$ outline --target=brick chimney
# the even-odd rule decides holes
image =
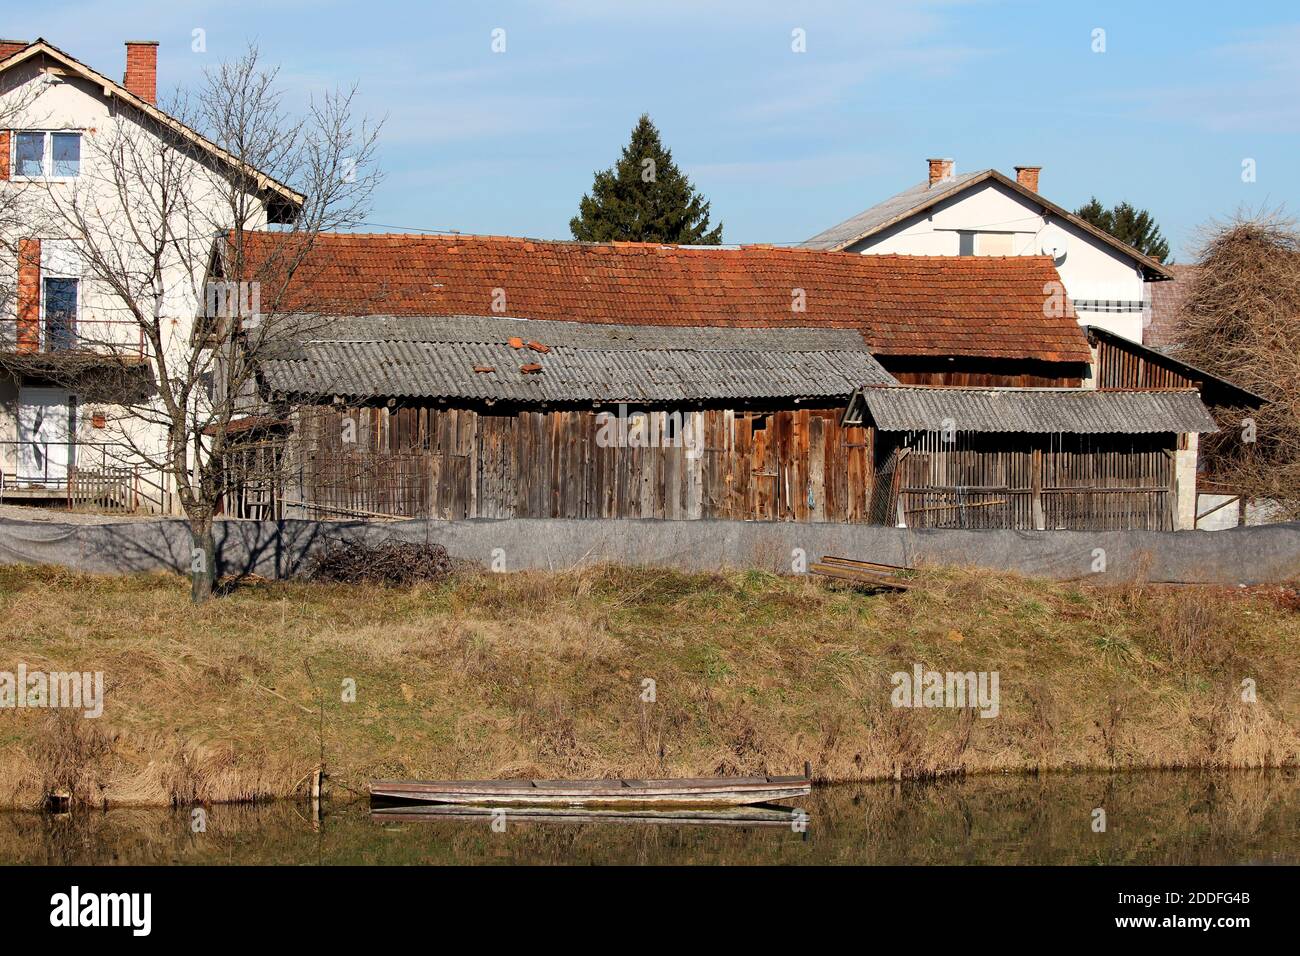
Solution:
[[[940,182],[952,179],[954,174],[954,160],[950,158],[932,158],[928,160],[929,178],[929,186],[933,186]]]
[[[1039,176],[1042,167],[1038,166],[1015,166],[1017,184],[1033,192],[1038,193]]]
[[[123,84],[128,91],[151,104],[157,103],[157,63],[158,41],[126,41],[126,67]]]
[[[30,44],[26,41],[0,39],[0,60],[6,59],[23,49]]]

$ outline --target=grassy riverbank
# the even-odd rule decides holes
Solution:
[[[872,595],[758,573],[691,575],[655,570],[604,568],[556,574],[465,574],[440,585],[397,590],[299,584],[254,584],[195,610],[184,581],[170,576],[101,577],[48,568],[0,567],[0,669],[104,671],[105,714],[90,721],[65,711],[0,710],[0,806],[33,806],[58,789],[89,805],[246,800],[299,794],[322,754],[334,784],[360,790],[368,777],[657,776],[798,771],[806,758],[826,781],[1066,768],[1295,766],[1300,758],[1300,609],[1293,590],[1138,587],[1102,589],[969,571],[927,570],[909,594]],[[989,720],[963,710],[892,708],[890,674],[919,665],[930,671],[998,671],[1001,713]],[[1256,682],[1257,703],[1241,700],[1242,679]],[[641,702],[644,678],[655,681],[656,703]],[[355,682],[356,702],[341,700],[348,681]]]

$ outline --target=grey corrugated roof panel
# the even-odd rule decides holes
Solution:
[[[897,384],[895,379],[878,364],[856,331],[807,329],[719,329],[615,326],[458,317],[453,321],[347,321],[340,326],[314,328],[262,356],[258,362],[264,385],[273,392],[313,401],[337,395],[370,401],[377,398],[486,400],[528,403],[559,402],[667,402],[786,398],[844,398],[863,385]],[[546,345],[548,352],[511,348],[506,341],[514,336]],[[543,368],[536,374],[521,373],[520,367],[534,362]]]
[[[909,188],[825,230],[800,245],[809,248],[833,250],[875,231],[879,227],[928,203],[937,197],[959,190],[971,181],[987,174],[990,170],[981,170],[959,175],[931,186],[927,180]]]
[[[869,350],[861,332],[853,329],[801,328],[754,328],[609,324],[539,320],[501,316],[401,316],[387,315],[332,317],[298,314],[278,317],[274,336],[297,343],[316,341],[369,341],[496,344],[515,336],[553,346],[635,351],[644,349],[747,350],[755,348],[755,341],[761,339],[764,348],[779,347],[784,351]]]
[[[928,431],[1101,434],[1204,433],[1217,431],[1216,424],[1195,390],[1103,390],[1051,388],[959,388],[898,386],[865,388],[855,395],[849,413],[865,404],[871,422],[881,431]]]

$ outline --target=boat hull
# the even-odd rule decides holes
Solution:
[[[679,780],[602,780],[580,781],[528,780],[489,781],[422,781],[376,780],[369,785],[372,799],[422,803],[488,806],[523,805],[567,807],[610,806],[743,806],[808,796],[812,786],[805,777],[766,777],[762,778],[703,778]]]

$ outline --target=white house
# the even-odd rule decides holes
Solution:
[[[242,162],[157,107],[157,42],[127,41],[123,80],[118,83],[41,39],[33,42],[0,41],[0,206],[10,213],[0,218],[1,288],[0,351],[6,359],[0,381],[0,496],[5,500],[66,500],[75,482],[119,480],[118,501],[133,507],[175,512],[174,488],[165,473],[142,462],[141,450],[158,459],[168,450],[166,427],[96,398],[94,376],[136,365],[143,389],[156,379],[157,359],[124,301],[149,299],[160,322],[167,355],[182,363],[189,353],[193,320],[200,310],[206,257],[214,236],[236,226],[230,200],[233,185],[249,197],[244,229],[293,220],[304,198]],[[188,208],[171,210],[159,218],[151,179],[179,176]],[[157,264],[134,237],[142,227],[164,229],[172,238]],[[88,246],[115,258],[130,290],[115,289],[102,268],[91,269]],[[69,217],[81,217],[79,229],[71,226]]]
[[[928,179],[814,236],[802,245],[812,248],[868,254],[1015,256],[1050,254],[1082,325],[1101,327],[1140,343],[1143,339],[1144,319],[1150,302],[1149,284],[1174,278],[1169,268],[1042,197],[1037,190],[1041,166],[1017,166],[1015,181],[992,169],[956,175],[953,159],[929,159]]]

